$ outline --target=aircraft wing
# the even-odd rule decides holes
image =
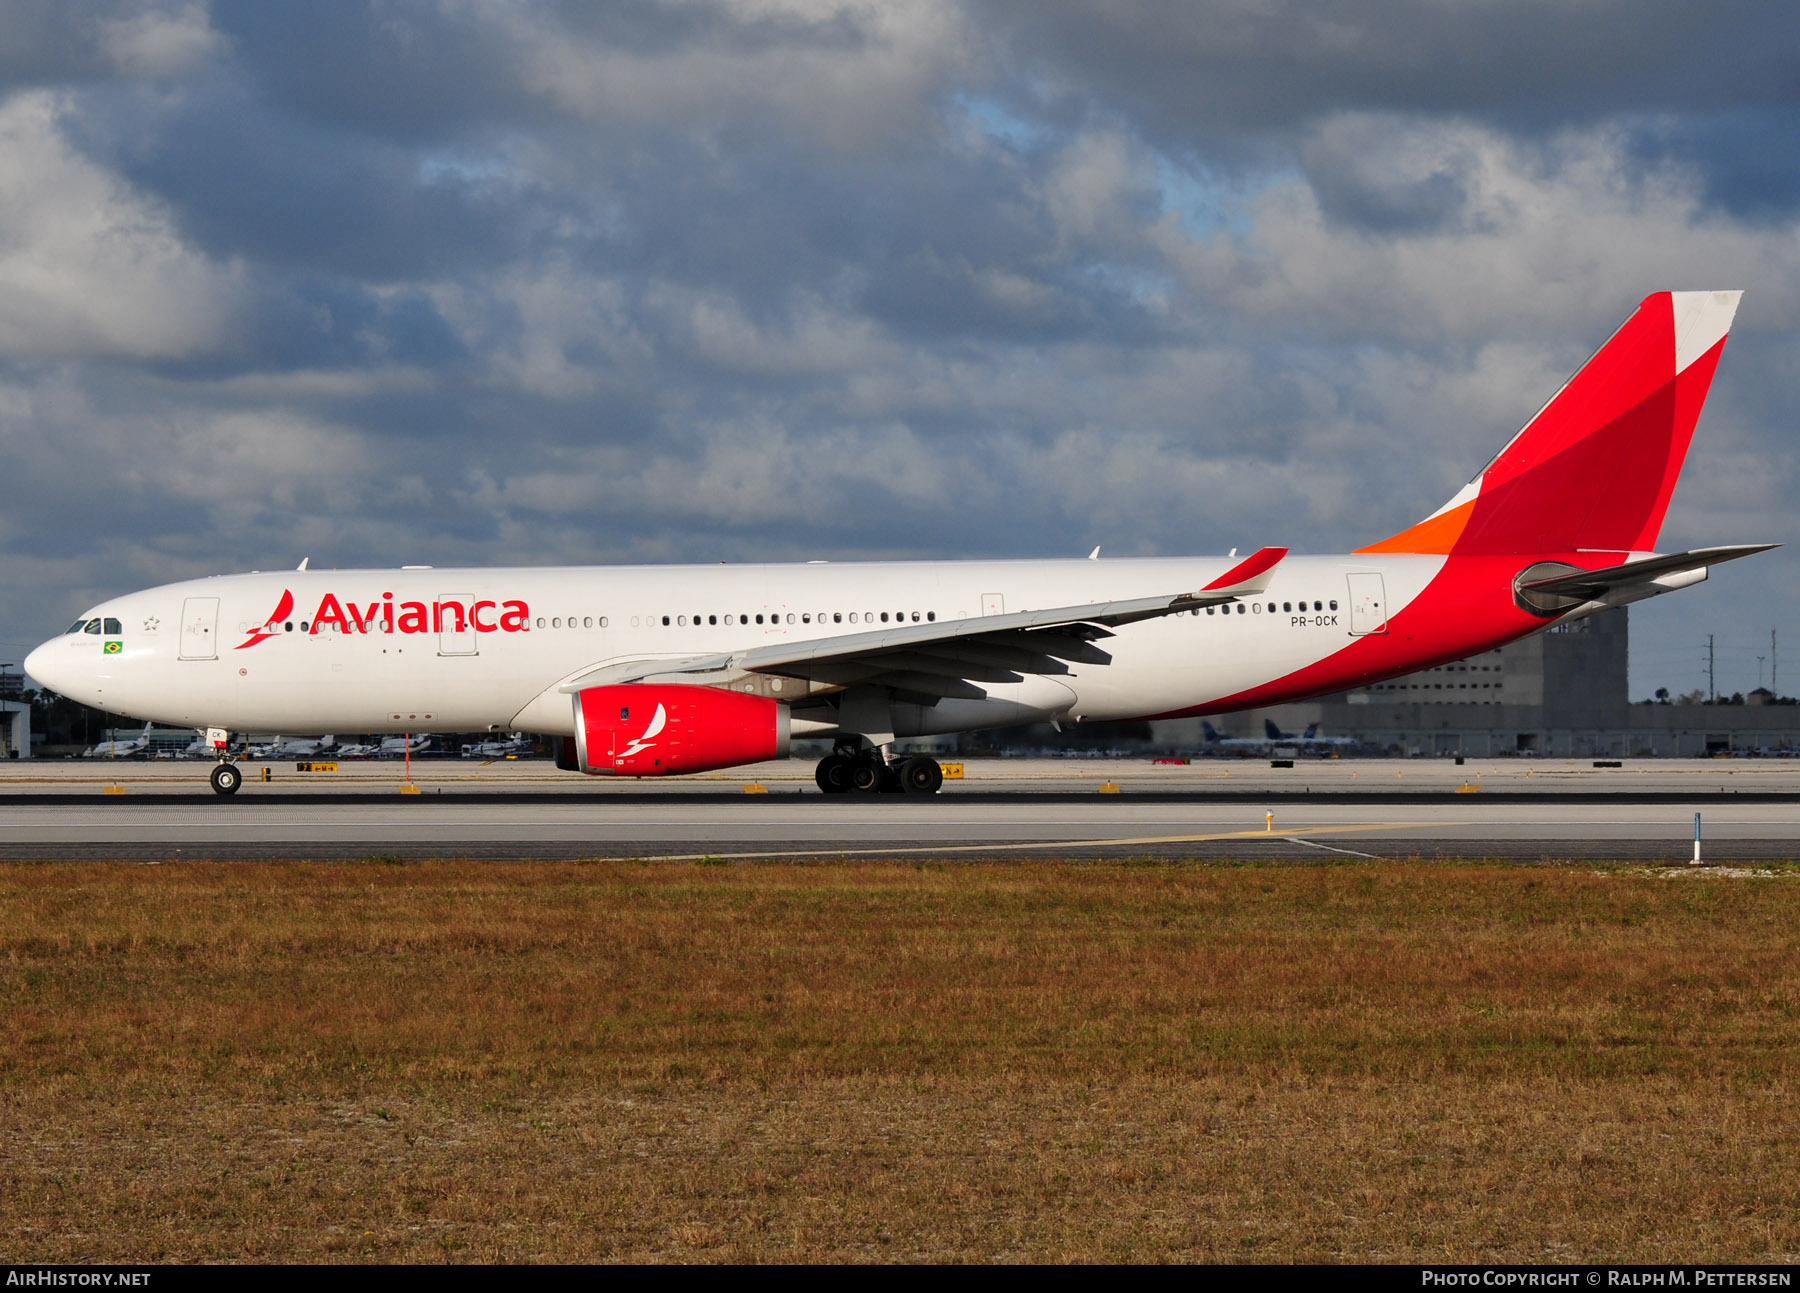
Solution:
[[[1776,543],[1711,547],[1646,558],[1592,571],[1573,572],[1525,582],[1519,586],[1522,591],[1535,594],[1596,600],[1679,574],[1704,571],[1707,567],[1782,546]]]
[[[597,685],[682,677],[704,686],[708,674],[767,673],[835,685],[883,685],[929,703],[944,697],[979,699],[988,695],[980,683],[1018,683],[1027,674],[1056,675],[1070,673],[1069,662],[1098,665],[1110,664],[1111,656],[1095,644],[1118,626],[1254,596],[1266,589],[1287,548],[1263,548],[1198,590],[1142,598],[906,625],[793,642],[783,642],[683,660],[647,660],[605,666],[562,683],[560,690],[569,694]]]

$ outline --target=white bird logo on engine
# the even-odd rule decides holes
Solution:
[[[655,713],[642,735],[632,739],[631,743],[616,756],[621,760],[631,757],[649,747],[654,737],[661,733],[666,723],[666,711],[664,705],[659,702]]]

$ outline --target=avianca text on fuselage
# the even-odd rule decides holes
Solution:
[[[459,600],[395,601],[393,592],[384,592],[380,599],[362,604],[351,598],[342,601],[333,593],[324,594],[310,620],[304,621],[306,634],[315,635],[333,624],[340,633],[420,634],[448,632],[527,632],[531,610],[525,600],[476,599],[466,605]],[[235,649],[244,650],[284,631],[280,626],[294,606],[291,592],[285,590],[272,617]]]

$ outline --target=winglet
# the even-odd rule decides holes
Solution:
[[[1241,595],[1262,593],[1272,579],[1274,568],[1288,555],[1289,549],[1282,547],[1264,547],[1201,588],[1200,593]]]

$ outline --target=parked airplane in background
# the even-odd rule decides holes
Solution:
[[[308,759],[317,758],[335,749],[336,745],[335,738],[331,735],[326,735],[320,738],[311,740],[299,739],[283,742],[278,741],[268,757],[280,759]]]
[[[119,738],[116,734],[110,739],[100,741],[83,752],[83,758],[119,758],[134,757],[147,751],[150,743],[150,733],[153,727],[153,722],[146,722],[140,734],[134,738]]]
[[[392,737],[382,740],[374,752],[375,757],[384,758],[403,758],[411,754],[417,754],[429,749],[433,737],[429,734],[408,734]]]
[[[460,751],[461,756],[467,758],[497,759],[514,758],[531,753],[534,744],[530,738],[519,734],[513,734],[510,738],[464,744]]]
[[[1319,734],[1320,724],[1316,722],[1309,725],[1301,735],[1284,732],[1270,719],[1265,719],[1265,732],[1271,745],[1281,745],[1292,746],[1306,753],[1331,753],[1341,751],[1360,744],[1355,738],[1346,736],[1323,736]]]
[[[92,706],[205,729],[222,752],[230,730],[520,730],[559,736],[559,766],[601,776],[654,776],[703,771],[786,755],[791,735],[830,737],[835,749],[816,769],[824,791],[937,790],[942,773],[931,758],[887,759],[894,739],[1014,724],[1200,716],[1313,697],[1466,657],[1552,625],[1701,582],[1711,566],[1775,545],[1740,545],[1658,555],[1655,542],[1740,296],[1736,291],[1655,293],[1470,483],[1422,523],[1345,555],[1298,557],[1269,546],[1248,557],[663,567],[329,571],[242,574],[173,584],[108,600],[28,656],[25,669],[41,683]],[[223,759],[211,773],[215,790],[235,792],[242,775]]]
[[[1250,737],[1234,737],[1220,733],[1208,722],[1202,722],[1203,736],[1210,752],[1238,755],[1249,757],[1267,754],[1270,749],[1270,742],[1265,739]]]

